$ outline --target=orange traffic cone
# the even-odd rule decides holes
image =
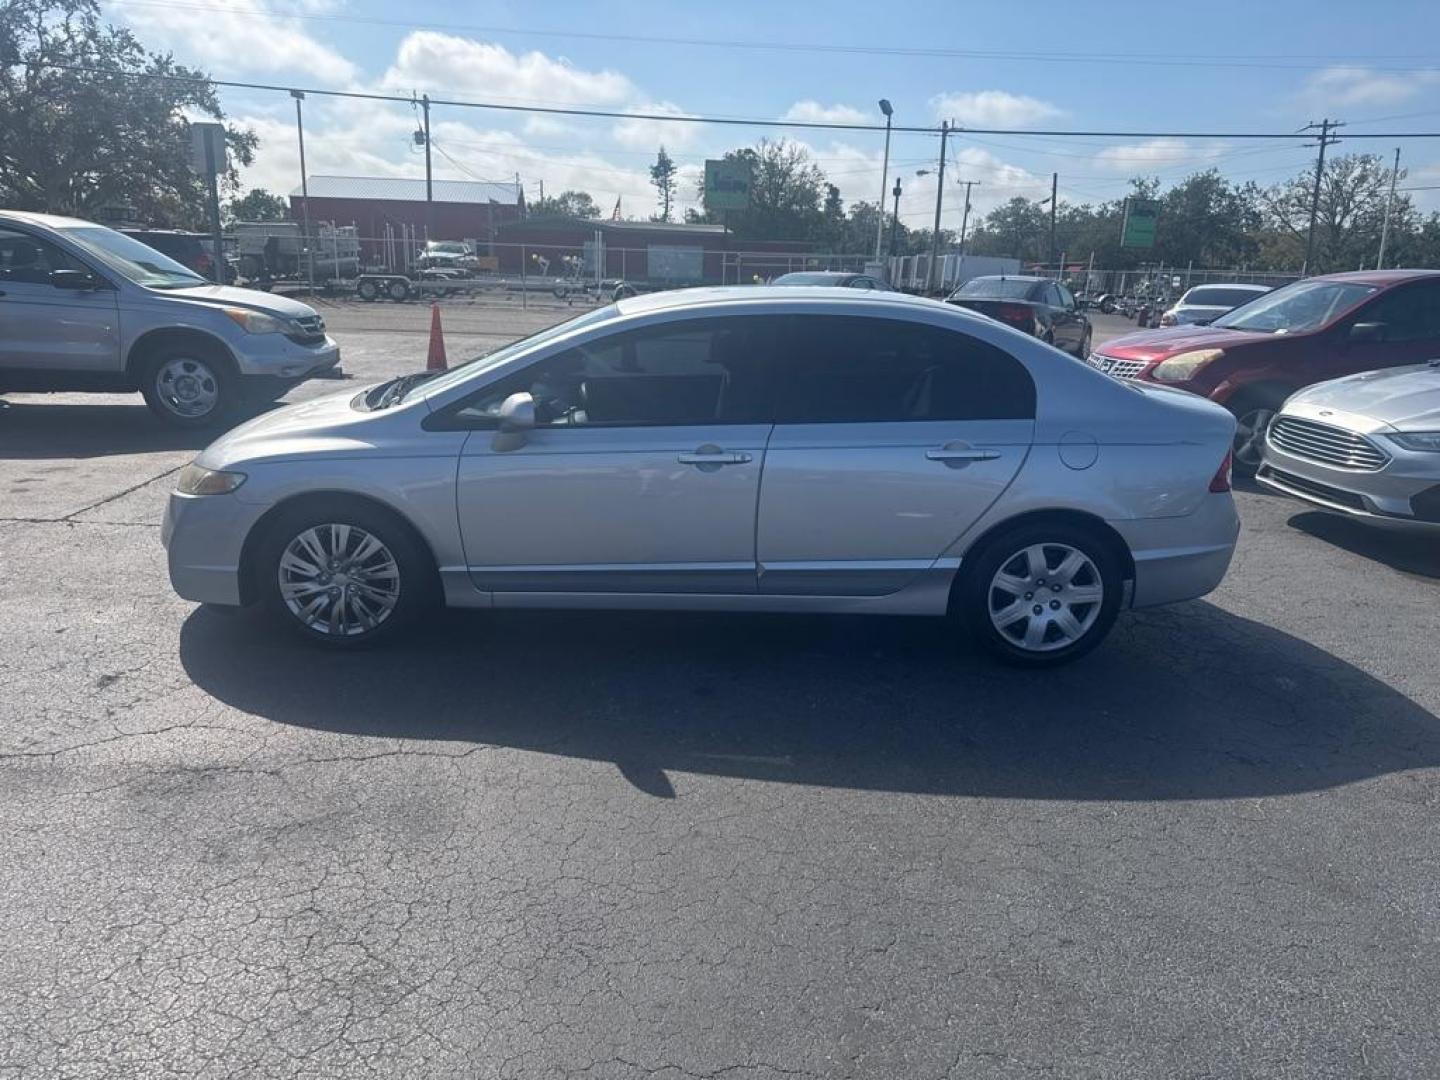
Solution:
[[[432,302],[432,315],[426,367],[426,371],[446,371],[448,366],[444,343],[439,304]]]

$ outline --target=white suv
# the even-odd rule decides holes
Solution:
[[[301,380],[336,366],[341,353],[314,309],[297,301],[250,290],[216,285],[139,241],[92,222],[40,214],[0,211],[0,391],[140,391],[154,413],[177,426],[204,427],[230,419],[244,398],[273,398]]]

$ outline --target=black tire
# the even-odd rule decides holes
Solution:
[[[371,280],[361,280],[356,287],[356,294],[359,299],[366,302],[372,302],[378,299],[379,291],[377,284]]]
[[[1080,359],[1084,360],[1088,357],[1091,351],[1092,341],[1092,329],[1087,327],[1080,342],[1075,355]]]
[[[402,302],[408,299],[410,295],[409,283],[402,279],[394,279],[389,282],[386,287],[386,293],[391,300],[395,302]]]
[[[250,570],[264,610],[269,617],[303,639],[322,647],[343,649],[369,646],[399,636],[440,603],[440,592],[433,560],[414,530],[397,515],[361,500],[339,497],[321,497],[285,510],[269,522],[255,550]],[[323,605],[310,622],[292,609],[281,589],[282,560],[291,544],[310,528],[333,543],[335,535],[330,526],[346,526],[350,531],[350,549],[354,553],[361,542],[360,533],[376,538],[393,560],[396,570],[397,595],[390,610],[370,628],[362,626],[355,632],[335,633],[315,625],[326,620],[339,598],[347,619],[354,615],[356,623],[362,623],[360,602],[339,592],[349,580],[338,572],[307,598],[324,591]],[[357,580],[356,589],[366,587]]]
[[[952,614],[964,624],[975,641],[998,659],[1012,665],[1035,668],[1057,666],[1085,655],[1101,643],[1112,627],[1120,607],[1124,581],[1122,554],[1115,549],[1113,540],[1096,529],[1063,521],[1017,525],[984,541],[981,550],[966,555],[952,601]],[[1065,549],[1078,553],[1089,563],[1074,573],[1073,581],[1060,582],[1045,576],[1064,567]],[[1039,548],[1055,564],[1039,572],[1018,574],[1027,550]],[[1059,604],[1082,630],[1067,643],[1062,643],[1066,632],[1051,612]],[[1023,593],[1010,593],[994,584],[1003,569],[1012,579],[1028,581],[1033,587]],[[1023,608],[1002,633],[991,613],[1002,613],[1017,605]],[[1085,596],[1098,584],[1101,599],[1088,605],[1078,600],[1063,602],[1066,595]],[[1025,644],[1026,634],[1033,623],[1044,627],[1033,647]]]
[[[1106,299],[1100,303],[1100,311],[1104,314],[1113,314],[1116,309],[1116,303],[1111,299]]]
[[[1266,430],[1288,395],[1284,391],[1259,389],[1240,392],[1227,403],[1227,407],[1236,418],[1237,428],[1232,447],[1232,468],[1236,474],[1247,477],[1253,476],[1260,466]]]
[[[239,410],[243,397],[238,376],[228,355],[218,345],[178,344],[163,345],[148,354],[138,366],[137,371],[141,392],[147,405],[156,416],[173,426],[186,429],[200,429],[222,425],[231,420]]]

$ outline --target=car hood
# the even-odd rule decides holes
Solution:
[[[158,296],[215,306],[240,307],[285,318],[313,317],[316,313],[312,307],[298,301],[281,296],[249,289],[217,285],[206,285],[177,289],[151,290]]]
[[[1187,325],[1168,328],[1136,332],[1106,342],[1094,351],[1116,358],[1148,361],[1164,358],[1188,351],[1213,348],[1231,349],[1241,345],[1275,339],[1273,334],[1229,330],[1210,326]]]
[[[351,407],[357,395],[357,389],[347,390],[268,411],[230,430],[208,446],[195,460],[202,466],[213,469],[227,469],[247,462],[283,460],[296,455],[331,452],[341,454],[363,450],[373,445],[373,439],[367,437],[367,427],[392,411],[368,412]]]
[[[1316,384],[1293,395],[1286,404],[1285,412],[1323,420],[1339,414],[1366,418],[1399,430],[1426,431],[1440,430],[1440,364],[1419,365],[1362,373]]]

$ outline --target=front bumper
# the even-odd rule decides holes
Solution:
[[[281,334],[245,335],[244,340],[229,342],[241,377],[259,377],[297,382],[335,367],[340,362],[340,348],[334,340],[327,336],[323,342],[305,345],[293,341]]]
[[[267,506],[243,502],[231,495],[190,496],[171,492],[162,525],[161,539],[166,550],[170,580],[177,594],[193,602],[235,606],[244,602],[241,578],[242,555],[245,538]]]
[[[1324,464],[1285,451],[1267,441],[1263,464],[1255,478],[1262,486],[1300,500],[1320,510],[1395,529],[1440,532],[1440,454],[1404,451],[1389,443],[1384,447],[1390,458],[1382,468],[1375,470],[1346,469]]]

